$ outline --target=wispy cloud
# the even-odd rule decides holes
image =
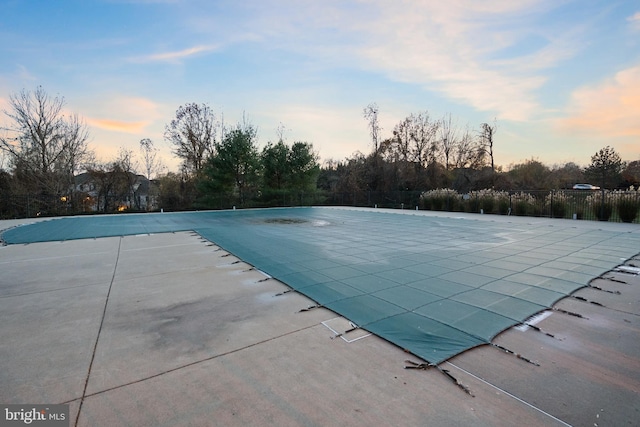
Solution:
[[[631,23],[630,24],[634,30],[640,30],[640,11],[638,12],[637,12],[633,15],[627,18],[627,21]]]
[[[102,109],[90,113],[90,116],[86,117],[87,124],[98,129],[138,135],[143,134],[157,120],[163,118],[162,106],[146,98],[119,96],[115,96],[110,99],[105,100],[102,104]]]
[[[136,57],[131,59],[132,62],[138,62],[142,63],[151,62],[164,62],[179,63],[180,60],[200,54],[214,51],[218,49],[219,45],[200,45],[177,51],[171,51]]]
[[[546,72],[576,53],[580,46],[580,28],[549,24],[547,15],[564,2],[524,0],[516,2],[505,0],[452,0],[444,2],[430,2],[373,0],[365,2],[344,2],[328,0],[321,3],[287,2],[286,13],[272,1],[265,0],[244,14],[243,24],[236,32],[258,31],[266,49],[296,52],[318,64],[318,68],[337,66],[354,68],[383,75],[392,80],[413,84],[503,119],[526,120],[535,115],[539,107],[537,92],[547,81]],[[200,28],[218,28],[210,22]]]
[[[87,123],[91,126],[106,130],[126,133],[135,134],[141,134],[149,122],[130,122],[106,119],[87,118]]]
[[[372,26],[373,42],[360,51],[371,65],[401,81],[419,84],[478,110],[495,112],[501,119],[524,120],[534,115],[538,106],[536,91],[546,82],[546,75],[540,71],[554,66],[575,53],[575,46],[552,31],[537,27],[529,21],[520,27],[516,25],[523,15],[543,15],[548,9],[544,2],[515,2],[495,1],[481,2],[456,0],[449,2],[414,2],[397,8],[381,4],[380,22]],[[517,46],[534,35],[542,45],[529,52]]]
[[[597,85],[577,89],[572,95],[569,116],[558,120],[557,125],[563,131],[593,136],[622,137],[640,137],[640,131],[640,83],[640,63],[637,66],[620,71],[611,78]]]
[[[20,80],[27,81],[36,81],[37,79],[27,68],[26,66],[19,64],[18,63],[17,68],[18,68],[16,74]]]

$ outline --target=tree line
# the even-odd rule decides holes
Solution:
[[[92,191],[94,211],[109,212],[121,209],[125,200],[127,209],[143,210],[141,199],[135,195],[143,176],[150,184],[150,196],[156,199],[155,207],[169,209],[212,208],[261,204],[267,206],[286,202],[286,197],[297,192],[315,193],[320,167],[312,143],[297,141],[290,145],[284,141],[282,129],[278,142],[269,142],[259,150],[257,128],[245,119],[230,128],[205,104],[190,103],[179,107],[173,119],[165,126],[164,139],[171,145],[173,154],[182,161],[179,172],[165,172],[155,144],[148,138],[140,140],[138,156],[132,149],[120,148],[116,159],[98,162],[88,144],[89,136],[86,124],[76,115],[66,116],[64,112],[65,101],[63,97],[49,95],[41,86],[32,92],[24,90],[10,97],[8,110],[3,111],[11,124],[0,133],[0,195],[7,196],[29,195],[32,199],[62,201],[66,205],[72,202],[75,211],[89,199],[85,192]],[[79,191],[79,177],[88,184]],[[2,167],[6,162],[8,171]]]
[[[164,137],[172,146],[174,155],[182,161],[180,174],[168,174],[160,178],[160,201],[170,209],[178,209],[187,207],[202,208],[214,208],[236,206],[281,204],[282,198],[297,192],[315,193],[317,189],[316,183],[320,168],[312,143],[297,141],[290,145],[285,143],[282,128],[277,142],[268,142],[261,151],[258,145],[258,129],[244,118],[233,127],[225,126],[222,119],[218,119],[210,107],[205,104],[190,103],[179,107],[174,118],[165,128]]]
[[[89,146],[89,130],[79,115],[64,113],[65,99],[59,96],[50,96],[41,86],[32,91],[23,90],[9,97],[9,109],[3,112],[10,124],[0,132],[0,194],[5,196],[25,194],[83,204],[84,193],[77,191],[78,175],[92,181],[98,211],[109,212],[118,209],[118,200],[130,200],[129,209],[143,210],[143,206],[134,196],[141,177],[150,182],[157,202],[155,207],[169,209],[214,208],[237,206],[265,206],[295,204],[293,198],[306,193],[308,203],[322,202],[322,198],[344,193],[367,193],[419,192],[439,188],[451,188],[461,193],[488,188],[499,190],[539,190],[570,187],[574,183],[589,182],[608,188],[638,185],[640,178],[640,161],[624,162],[612,147],[606,147],[594,154],[589,165],[583,168],[573,162],[549,167],[536,159],[531,159],[504,169],[494,163],[495,140],[498,130],[497,122],[480,124],[477,128],[462,126],[449,114],[435,119],[426,111],[412,113],[395,125],[389,134],[384,135],[379,123],[379,108],[374,102],[364,108],[363,114],[371,139],[371,151],[367,154],[358,152],[343,160],[328,160],[321,166],[311,143],[300,141],[285,143],[283,127],[278,130],[278,140],[258,148],[258,129],[245,119],[233,126],[225,125],[222,114],[219,118],[207,104],[189,103],[178,107],[174,117],[166,124],[163,137],[182,164],[178,172],[166,172],[153,141],[147,138],[140,140],[137,155],[133,150],[121,148],[116,158],[108,161],[98,161]]]
[[[498,129],[497,122],[480,124],[475,130],[469,126],[459,126],[449,113],[442,118],[432,119],[428,111],[411,114],[396,124],[386,138],[382,137],[382,130],[379,125],[379,107],[374,103],[367,106],[363,112],[371,135],[372,149],[367,155],[359,152],[342,161],[327,161],[321,170],[317,187],[332,193],[358,193],[367,192],[388,193],[402,191],[412,191],[417,192],[440,188],[449,188],[461,193],[484,189],[507,190],[546,190],[568,188],[577,183],[591,182],[604,188],[627,188],[640,183],[640,161],[624,162],[613,148],[608,146],[595,153],[591,158],[591,163],[584,168],[572,162],[559,165],[548,166],[533,158],[506,168],[496,166],[494,160],[495,140]]]

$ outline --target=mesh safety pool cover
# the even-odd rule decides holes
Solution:
[[[350,210],[326,208],[285,208],[225,211],[74,217],[51,220],[7,230],[1,238],[10,244],[193,230],[236,256],[361,327],[433,363],[439,363],[473,347],[490,342],[498,333],[545,309],[638,252],[639,243],[637,233],[573,227],[565,221],[532,224],[401,214],[371,210]]]

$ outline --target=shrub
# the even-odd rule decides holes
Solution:
[[[613,211],[613,204],[607,201],[604,202],[600,201],[596,202],[592,205],[593,212],[597,218],[601,221],[608,221],[611,216]]]
[[[563,218],[565,217],[566,209],[566,205],[564,202],[560,201],[555,201],[557,202],[554,202],[551,208],[551,214],[552,218]]]
[[[432,198],[431,199],[431,203],[433,210],[442,210],[443,200],[441,197],[434,197]]]
[[[447,210],[451,212],[456,211],[460,212],[464,212],[465,211],[464,206],[464,204],[462,200],[462,196],[456,193],[455,196],[451,196],[447,198],[447,205],[445,205]]]
[[[534,209],[535,205],[535,199],[532,195],[528,193],[520,192],[512,195],[512,203],[514,210],[514,214],[520,216],[525,216]]]
[[[476,194],[471,194],[470,193],[469,198],[467,202],[467,207],[468,207],[467,211],[473,213],[478,213],[480,210],[480,201]]]
[[[640,202],[636,194],[624,194],[617,198],[616,207],[621,220],[626,223],[632,223],[636,219],[638,212],[640,208]]]
[[[498,201],[498,211],[501,215],[505,215],[509,212],[510,204],[509,199],[500,198]]]
[[[598,220],[603,221],[608,221],[611,216],[613,212],[613,205],[610,200],[611,198],[609,192],[604,189],[602,193],[594,194],[587,196],[586,201],[591,210]]]
[[[484,211],[484,213],[491,213],[493,210],[495,203],[495,199],[491,196],[486,196],[481,199],[481,204],[480,202],[481,207]]]
[[[447,210],[452,211],[460,206],[461,195],[454,190],[450,189],[438,189],[425,192],[420,196],[420,198],[424,206],[430,205],[433,210]]]
[[[486,213],[492,213],[496,210],[496,206],[498,206],[498,211],[503,214],[507,214],[509,207],[509,193],[505,191],[496,191],[492,189],[481,189],[483,190],[473,191],[469,194],[469,200],[468,204],[471,212],[480,212],[480,208]]]
[[[420,202],[423,208],[423,209],[430,210],[432,209],[432,202],[430,198],[425,198],[421,196],[420,198]]]
[[[520,216],[526,216],[528,212],[528,208],[529,206],[526,202],[522,201],[516,201],[514,207],[514,214]]]
[[[547,195],[545,199],[545,208],[550,214],[551,218],[564,218],[567,210],[567,206],[569,202],[569,197],[563,192],[556,192],[555,191]]]

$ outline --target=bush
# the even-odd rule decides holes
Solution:
[[[575,214],[577,219],[597,219],[603,221],[609,221],[614,213],[613,221],[634,222],[640,217],[640,193],[633,188],[625,191],[579,192],[555,190],[549,193],[537,192],[532,193],[520,192],[511,194],[506,191],[497,191],[493,189],[485,189],[473,191],[463,196],[452,189],[439,189],[427,191],[421,194],[419,204],[426,209],[457,211],[464,211],[478,214],[482,209],[484,213],[499,213],[504,215],[509,213],[520,216],[549,216],[553,218],[562,218],[571,217]]]
[[[637,198],[634,198],[630,196],[623,196],[618,199],[617,204],[617,210],[621,220],[626,223],[632,223],[636,219],[638,212],[640,208],[640,203]]]
[[[520,216],[525,216],[532,211],[535,206],[535,198],[531,194],[520,192],[512,196],[512,202],[514,210],[513,214]]]
[[[464,207],[464,203],[462,203],[461,195],[457,195],[457,197],[449,197],[447,200],[448,205],[447,206],[447,210],[451,212],[457,211],[458,212],[463,212],[465,211]]]
[[[439,197],[432,197],[431,200],[432,209],[435,210],[442,210],[443,200],[444,202],[443,198]]]
[[[469,199],[467,203],[470,212],[480,212],[481,208],[486,213],[491,213],[495,212],[497,206],[500,213],[504,214],[508,213],[509,205],[509,193],[505,191],[496,191],[493,189],[481,189],[483,190],[473,191],[469,194]]]
[[[520,216],[526,216],[528,212],[528,209],[529,205],[524,201],[516,201],[514,208],[514,214]]]
[[[567,206],[569,202],[569,197],[563,192],[551,192],[545,199],[545,207],[549,213],[552,218],[564,218],[567,210]]]
[[[500,198],[498,202],[498,211],[501,215],[505,215],[509,213],[510,204],[509,199]]]
[[[481,204],[480,202],[481,207],[484,211],[484,213],[490,213],[493,211],[495,203],[495,199],[491,196],[486,196],[481,199]]]
[[[551,214],[552,218],[563,218],[565,217],[566,209],[566,205],[564,202],[560,201],[555,201],[557,202],[554,202],[551,208]]]
[[[607,201],[603,202],[599,201],[600,202],[594,202],[592,206],[593,212],[597,218],[601,221],[608,221],[612,214],[613,210],[613,205]]]
[[[470,195],[468,200],[467,201],[467,212],[474,213],[478,213],[480,209],[480,201],[477,195]]]
[[[427,210],[431,210],[432,208],[432,200],[429,198],[425,198],[421,197],[420,200],[423,209]]]
[[[434,210],[447,210],[452,211],[459,208],[460,205],[461,195],[454,190],[450,189],[438,189],[425,192],[420,196],[421,203],[428,209],[427,206],[429,206]]]

